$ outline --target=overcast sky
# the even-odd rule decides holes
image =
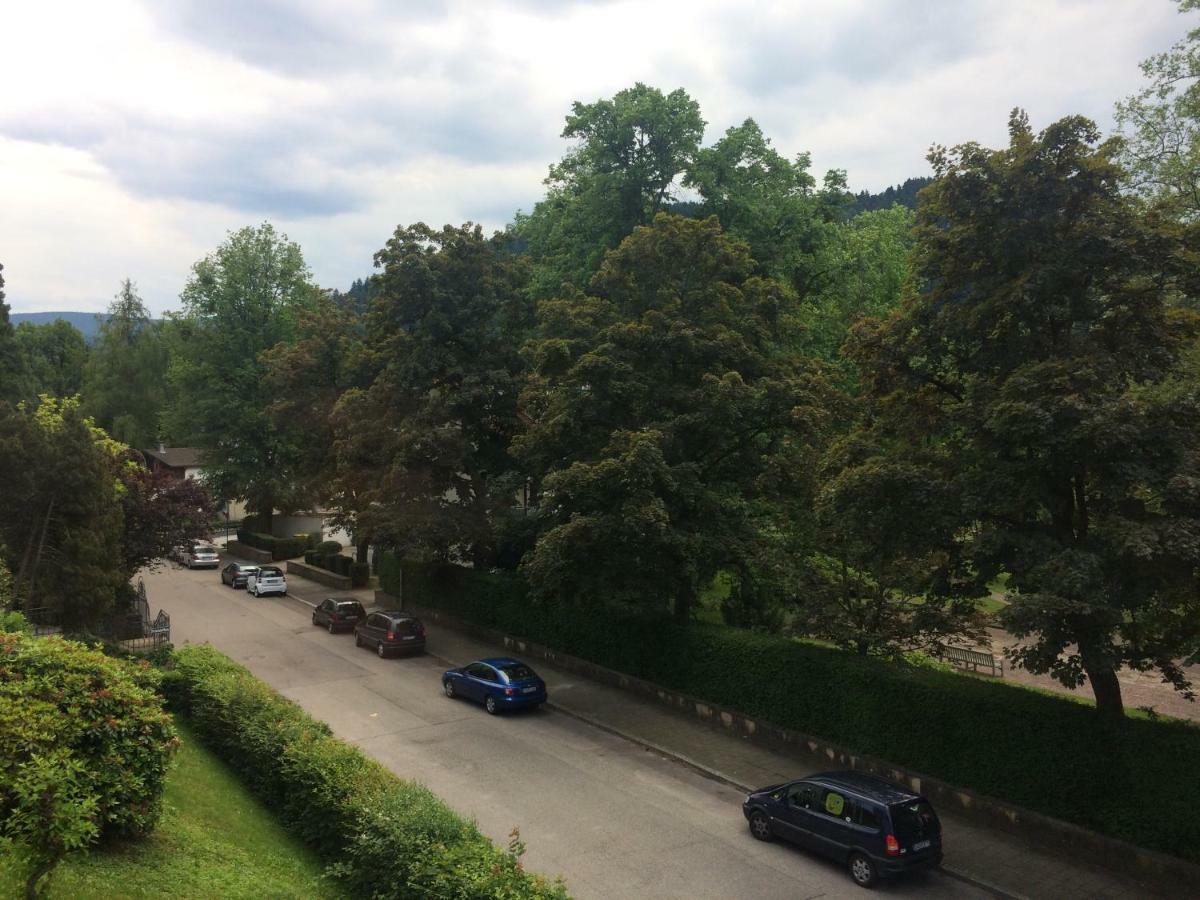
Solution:
[[[728,127],[752,116],[785,156],[810,150],[816,174],[843,167],[853,189],[878,189],[925,172],[928,145],[973,140],[998,147],[1012,106],[1025,106],[1036,129],[1065,114],[1083,113],[1110,129],[1113,103],[1141,87],[1140,59],[1165,49],[1190,27],[1171,0],[845,0],[634,2],[314,0],[110,0],[69,3],[42,0],[5,5],[0,34],[0,249],[9,303],[16,312],[105,309],[123,277],[133,277],[153,312],[175,308],[192,263],[216,247],[227,231],[269,219],[300,244],[319,284],[341,288],[372,271],[372,256],[398,224],[476,221],[497,229],[540,198],[547,167],[569,147],[559,136],[571,101],[605,98],[639,80],[667,91],[681,86],[701,105],[710,144]]]

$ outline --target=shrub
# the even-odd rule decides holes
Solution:
[[[381,589],[398,595],[402,578],[404,599],[520,636],[776,725],[824,738],[853,750],[1133,843],[1200,862],[1200,846],[1190,837],[1200,799],[1200,768],[1178,764],[1180,760],[1200,759],[1200,729],[1189,722],[1128,718],[1116,732],[1098,718],[1092,706],[1071,698],[944,671],[939,667],[892,664],[787,638],[728,627],[532,603],[519,576],[397,560],[385,553],[380,566]]]
[[[352,585],[355,587],[364,587],[368,585],[370,580],[370,569],[369,565],[365,563],[353,562],[351,566],[351,571]]]
[[[238,540],[248,546],[270,552],[273,560],[283,560],[298,557],[305,553],[305,539],[301,537],[283,538],[277,538],[269,534],[247,531],[239,528],[238,535]]]
[[[335,862],[329,870],[360,896],[384,897],[507,898],[566,898],[564,887],[523,871],[517,846],[504,853],[424,787],[401,780],[355,748],[332,736],[329,729],[210,646],[191,646],[176,652],[174,703],[188,713],[200,739],[233,767],[293,831]]]
[[[86,845],[99,837],[139,835],[150,830],[159,818],[165,777],[179,740],[157,692],[158,676],[148,663],[133,664],[57,637],[35,638],[23,633],[0,633],[0,830],[30,845],[40,862],[31,877],[35,883],[66,852]]]
[[[339,554],[343,548],[342,544],[336,541],[323,541],[314,549],[323,554]]]

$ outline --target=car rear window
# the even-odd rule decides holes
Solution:
[[[259,574],[264,577],[282,577],[283,573],[280,569],[272,567],[264,567],[259,570]]]
[[[392,629],[403,634],[413,634],[417,632],[419,623],[416,619],[410,618],[402,618],[393,620]]]
[[[500,671],[511,681],[526,679],[535,677],[533,670],[524,664],[510,664],[500,667]]]
[[[253,574],[259,571],[258,567],[252,566],[238,566],[238,571],[243,574]]]
[[[215,549],[211,547],[203,546],[197,546],[193,547],[193,554],[215,554]]]
[[[922,799],[891,805],[890,810],[893,827],[897,837],[902,841],[910,841],[919,840],[936,834],[939,829],[938,820],[930,804]]]
[[[343,601],[336,604],[337,608],[340,612],[356,614],[362,614],[364,611],[361,605],[355,601]]]

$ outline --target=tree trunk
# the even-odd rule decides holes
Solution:
[[[356,542],[356,561],[361,564],[369,562],[369,537],[364,537]]]
[[[690,619],[691,611],[696,599],[696,593],[694,585],[689,582],[680,588],[676,595],[674,602],[674,615],[675,619],[682,622],[686,622]]]
[[[1115,670],[1110,663],[1089,660],[1088,655],[1083,654],[1084,668],[1094,692],[1098,715],[1108,722],[1119,723],[1124,722],[1124,708],[1120,684]]]
[[[266,502],[262,508],[257,511],[257,515],[262,532],[266,534],[273,535],[274,500],[272,499]]]
[[[29,585],[27,595],[28,605],[32,605],[35,591],[36,577],[42,557],[49,524],[55,503],[55,497],[51,496],[42,525],[41,533],[37,549],[29,575]]]
[[[25,887],[25,900],[36,900],[38,893],[38,883],[52,872],[64,854],[60,851],[44,859],[41,864],[35,867],[27,879]]]

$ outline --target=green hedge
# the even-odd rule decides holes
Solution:
[[[305,563],[352,579],[352,587],[363,587],[369,585],[370,568],[367,564],[355,562],[352,558],[336,552],[330,553],[324,553],[317,551],[305,551],[304,556]]]
[[[531,603],[519,576],[398,561],[386,553],[380,560],[381,589],[399,595],[402,571],[404,599],[502,630],[778,725],[830,740],[851,749],[1139,845],[1200,863],[1200,846],[1195,839],[1196,810],[1200,808],[1200,767],[1186,761],[1200,760],[1200,727],[1180,721],[1130,718],[1114,733],[1087,703],[1014,685],[922,668],[900,666],[791,640],[722,626],[628,617]]]
[[[186,715],[201,740],[228,763],[280,817],[283,823],[331,861],[330,871],[357,896],[377,898],[566,898],[563,886],[523,871],[517,853],[497,849],[475,826],[455,813],[427,789],[400,779],[357,749],[331,735],[330,729],[225,656],[208,646],[192,646],[177,651],[163,687],[175,709]]]
[[[268,534],[250,531],[243,528],[238,530],[237,535],[238,541],[248,546],[270,552],[273,560],[283,560],[295,558],[305,555],[308,544],[308,537],[304,535],[298,535],[288,538],[278,538]]]

